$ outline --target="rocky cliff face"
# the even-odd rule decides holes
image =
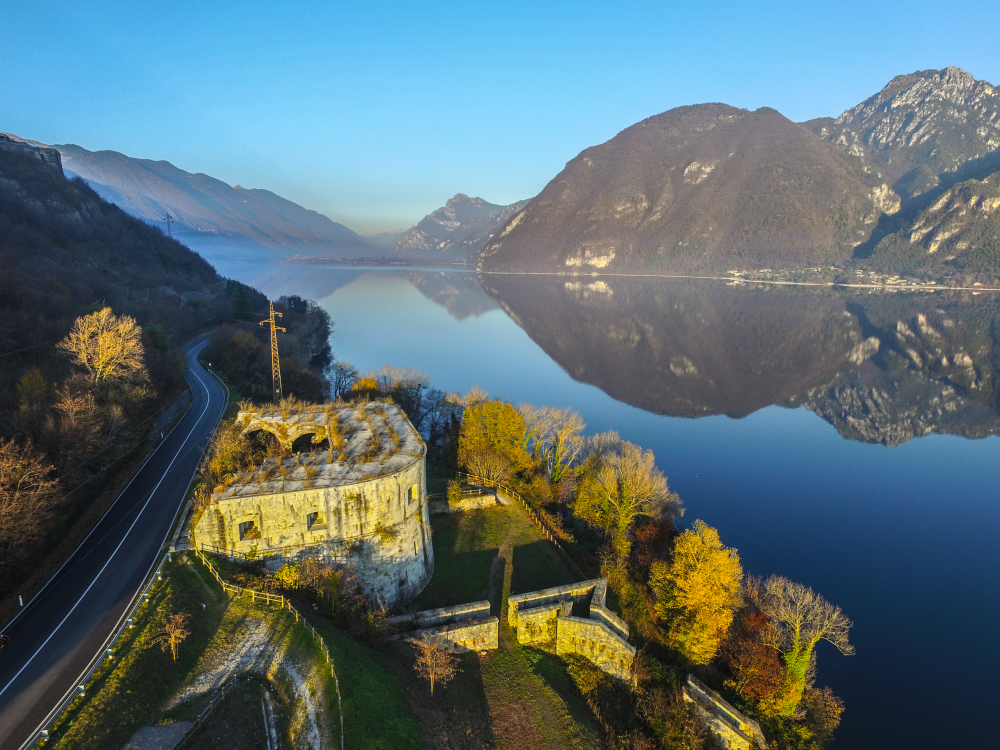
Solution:
[[[565,272],[726,270],[735,267],[800,267],[850,259],[854,247],[868,238],[881,214],[898,209],[898,199],[886,183],[860,161],[766,107],[753,112],[718,103],[678,108],[636,124],[605,143],[583,151],[485,245],[480,262],[481,270],[556,270]]]
[[[996,172],[982,180],[973,179],[956,184],[939,195],[928,208],[920,212],[901,229],[880,241],[872,255],[872,262],[887,269],[924,272],[933,276],[956,273],[964,274],[966,284],[977,280],[994,283],[1000,275],[1000,172]]]
[[[992,84],[979,80],[959,68],[951,67],[941,70],[926,70],[896,77],[878,93],[834,119],[824,118],[805,123],[823,138],[854,155],[863,157],[889,179],[895,190],[907,198],[923,194],[937,185],[941,175],[954,172],[967,163],[983,158],[1000,147],[1000,96]]]
[[[0,134],[0,150],[29,155],[37,158],[45,164],[62,173],[62,164],[59,151],[36,143],[23,140],[9,134]]]
[[[523,201],[507,206],[492,204],[480,198],[472,198],[460,193],[449,200],[445,206],[428,215],[411,230],[394,244],[393,253],[408,256],[464,258],[477,253],[499,228],[514,214],[521,210],[528,201]]]

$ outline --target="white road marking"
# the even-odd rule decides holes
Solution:
[[[98,573],[73,606],[43,643],[14,676],[0,691],[0,697],[15,682],[20,675],[33,661],[73,613],[86,596],[115,556],[130,534],[177,459],[184,450],[189,440],[201,423],[211,404],[211,396],[209,390],[196,371],[192,370],[199,383],[206,391],[207,401],[202,413],[171,460],[160,479],[127,531]]]

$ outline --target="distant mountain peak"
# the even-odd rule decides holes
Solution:
[[[977,79],[965,70],[952,66],[938,70],[924,70],[896,76],[877,93],[835,118],[821,118],[805,124],[822,137],[854,155],[862,156],[890,180],[897,192],[910,199],[936,186],[944,174],[954,172],[970,162],[983,158],[1000,147],[1000,95],[991,83]]]
[[[521,202],[507,206],[490,203],[479,197],[472,197],[458,192],[442,207],[429,214],[394,244],[393,252],[403,255],[427,255],[460,258],[468,257],[478,252],[495,231],[526,203]]]

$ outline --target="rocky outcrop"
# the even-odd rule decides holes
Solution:
[[[942,174],[952,173],[971,161],[983,158],[1000,147],[1000,96],[993,85],[955,67],[940,70],[926,70],[895,77],[881,91],[834,119],[824,118],[805,123],[823,138],[852,154],[863,157],[889,179],[894,188],[909,199],[936,187]]]
[[[8,134],[0,134],[0,149],[12,152],[25,154],[36,157],[45,164],[62,173],[62,164],[59,151],[53,148],[46,147],[40,144],[35,145],[27,141]]]
[[[476,254],[499,228],[526,205],[526,200],[506,206],[488,203],[481,198],[472,198],[460,193],[448,200],[445,206],[431,213],[393,245],[394,254],[409,256],[463,258]]]
[[[859,161],[768,107],[751,112],[720,103],[677,108],[635,124],[605,143],[583,151],[485,245],[478,265],[482,271],[560,271],[565,273],[727,270],[734,267],[802,267],[850,259],[854,247],[867,239],[883,213],[898,210],[899,201],[886,182]]]
[[[922,272],[936,276],[957,273],[965,273],[992,283],[1000,277],[1000,172],[996,172],[982,180],[971,179],[957,184],[946,190],[929,206],[899,230],[880,241],[872,255],[874,261],[885,267]]]

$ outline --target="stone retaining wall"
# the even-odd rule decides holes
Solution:
[[[393,631],[420,629],[484,619],[490,616],[490,601],[484,600],[478,602],[399,615],[385,620],[386,625]]]
[[[434,637],[449,645],[451,650],[457,653],[461,653],[469,651],[479,651],[494,650],[498,648],[499,621],[497,617],[489,617],[484,620],[426,628],[399,634],[390,638],[394,640],[417,640],[425,636]]]
[[[557,618],[556,653],[560,655],[567,654],[578,654],[587,658],[604,671],[626,681],[630,680],[636,649],[625,641],[621,637],[602,622],[569,616]]]
[[[508,623],[517,630],[518,641],[524,645],[554,646],[557,654],[579,654],[587,658],[604,671],[626,680],[630,679],[636,650],[627,641],[629,626],[606,607],[607,579],[600,578],[513,596],[508,599]],[[571,616],[573,605],[580,602],[589,602],[589,619]]]

